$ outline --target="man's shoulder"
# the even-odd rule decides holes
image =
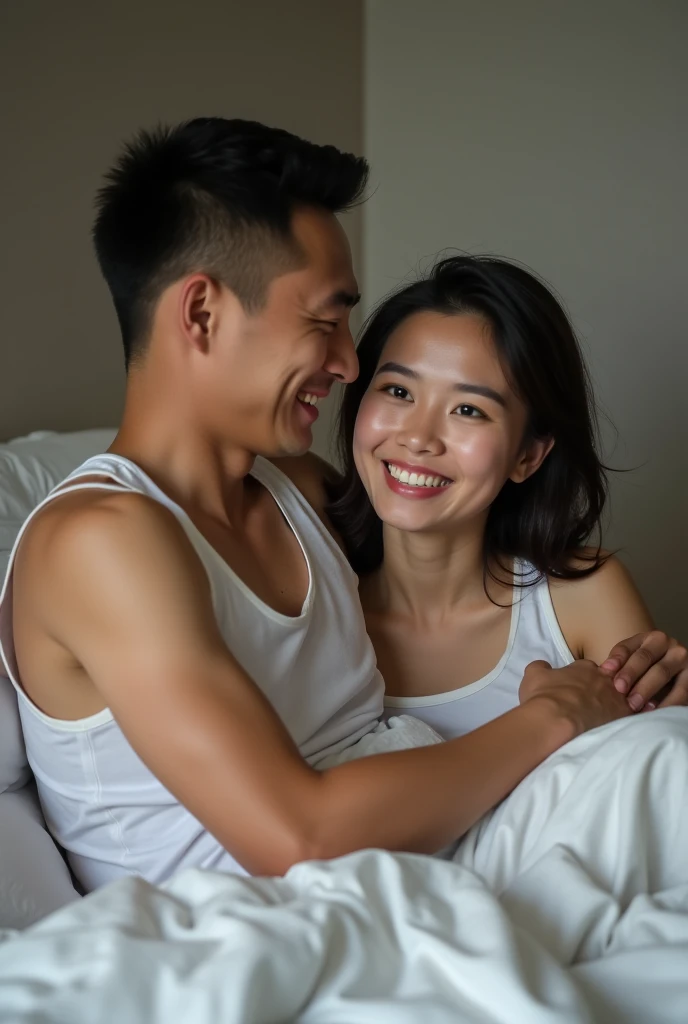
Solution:
[[[151,541],[168,546],[182,536],[172,513],[157,502],[143,495],[124,490],[120,492],[85,488],[55,496],[28,525],[17,554],[17,566],[28,561],[39,564],[44,570],[59,569],[72,560],[87,567],[93,564],[93,556],[120,552],[124,547],[144,550]]]

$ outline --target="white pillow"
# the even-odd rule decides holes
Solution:
[[[0,444],[0,578],[4,579],[9,554],[21,526],[30,513],[47,496],[48,492],[90,456],[101,453],[107,449],[116,433],[111,428],[62,434],[53,432],[38,432]]]
[[[105,451],[113,439],[115,431],[111,429],[85,431],[67,434],[48,432],[35,433],[0,445],[0,591],[3,583],[10,553],[22,524],[34,508],[46,497],[50,490],[89,457]],[[3,675],[4,668],[0,663],[0,794],[9,789],[16,789],[26,781],[28,771],[15,695],[10,683]]]
[[[62,855],[42,823],[42,817],[33,784],[17,792],[0,794],[0,928],[24,929],[69,902],[79,898]]]
[[[26,756],[23,736],[17,704],[17,697],[11,682],[2,672],[2,667],[0,664],[0,795],[8,790],[16,790],[24,786],[31,776]]]

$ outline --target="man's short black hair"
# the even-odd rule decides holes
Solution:
[[[239,119],[199,118],[175,126],[141,132],[125,149],[98,195],[98,213],[93,232],[98,262],[111,292],[121,328],[127,367],[144,349],[156,302],[164,289],[187,274],[204,271],[231,289],[247,309],[259,308],[275,273],[299,262],[291,231],[291,215],[296,204],[313,205],[335,213],[351,208],[361,197],[368,177],[367,161],[331,146],[316,145],[286,131]]]

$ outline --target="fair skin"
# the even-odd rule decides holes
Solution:
[[[451,691],[483,677],[495,667],[506,647],[511,618],[511,581],[497,571],[498,581],[488,580],[489,598],[483,583],[483,540],[489,507],[508,479],[518,486],[539,470],[553,447],[551,438],[527,439],[528,410],[509,385],[486,323],[479,315],[420,312],[409,317],[390,335],[359,411],[354,441],[355,462],[373,505],[384,524],[384,562],[380,569],[361,581],[361,595],[366,621],[389,692],[399,697],[424,696]],[[652,620],[625,567],[611,556],[595,574],[578,580],[550,580],[552,605],[573,656],[603,663],[619,637],[652,630]],[[669,676],[656,674],[628,695],[633,711],[656,705],[648,686],[666,684]],[[414,487],[394,479],[402,470],[446,480],[444,487]],[[684,674],[664,703],[683,703]],[[684,651],[676,644],[671,661],[678,673]],[[627,692],[622,679],[618,690]]]
[[[252,874],[279,874],[299,860],[336,856],[367,846],[431,853],[460,835],[549,754],[577,734],[629,713],[624,699],[609,685],[609,676],[587,661],[556,672],[537,665],[525,675],[520,707],[461,741],[371,758],[319,773],[307,765],[255,682],[241,669],[216,628],[208,581],[178,521],[160,505],[138,495],[90,490],[66,495],[50,504],[30,525],[17,556],[14,589],[15,644],[21,677],[29,697],[48,715],[74,721],[109,707],[135,751],[160,780]],[[309,448],[314,415],[306,394],[326,395],[334,381],[350,381],[358,370],[347,317],[358,292],[345,235],[333,215],[304,207],[293,214],[293,233],[304,254],[304,264],[272,280],[264,308],[248,314],[229,290],[201,273],[173,283],[159,298],[145,355],[130,371],[123,423],[112,450],[138,463],[183,509],[229,565],[260,598],[286,615],[299,613],[309,582],[301,549],[271,496],[249,474],[256,453],[290,459]]]

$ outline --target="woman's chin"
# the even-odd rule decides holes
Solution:
[[[416,533],[426,531],[431,531],[438,526],[438,517],[432,514],[430,510],[416,503],[405,508],[393,507],[387,502],[381,502],[374,505],[375,512],[385,526],[403,532]]]

